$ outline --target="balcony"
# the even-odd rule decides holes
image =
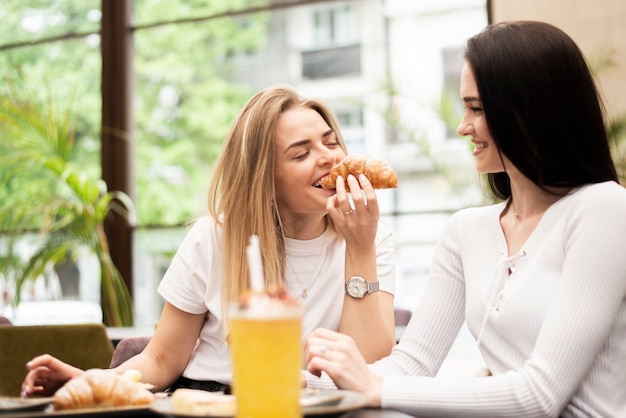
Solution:
[[[302,74],[303,78],[312,79],[320,79],[346,75],[359,75],[361,71],[361,51],[360,44],[355,45],[302,52]]]

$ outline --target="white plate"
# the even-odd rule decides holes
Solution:
[[[335,414],[360,408],[366,406],[367,400],[364,395],[358,392],[339,390],[328,390],[306,389],[302,391],[301,401],[303,416],[308,417],[319,415]],[[154,412],[179,418],[207,417],[220,418],[232,418],[232,415],[191,414],[187,413],[183,414],[179,414],[174,411],[172,405],[170,397],[155,401],[150,409]]]
[[[124,418],[136,416],[140,417],[146,415],[150,410],[150,405],[130,406],[81,408],[73,409],[54,410],[50,402],[44,403],[42,401],[37,409],[17,409],[9,410],[0,408],[0,418],[4,418],[6,412],[6,417],[33,418],[68,418],[97,417],[107,418],[110,417],[117,417]],[[37,399],[29,399],[34,401]],[[31,403],[36,404],[36,402]]]
[[[0,414],[11,412],[41,411],[48,407],[52,402],[52,397],[44,398],[35,398],[25,399],[17,397],[6,397],[0,396]]]

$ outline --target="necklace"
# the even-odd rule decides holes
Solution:
[[[521,221],[520,216],[517,211],[515,206],[515,202],[511,199],[510,204],[510,209],[512,209],[512,214],[513,216],[516,221]]]
[[[301,294],[302,299],[306,299],[308,296],[309,285],[312,279],[317,276],[321,267],[321,262],[326,249],[326,242],[327,234],[325,229],[323,235],[323,240],[320,251],[316,259],[316,262],[313,268],[309,273],[309,277],[304,283],[299,277],[296,270],[290,262],[287,256],[286,261],[291,269],[297,281],[302,289]]]

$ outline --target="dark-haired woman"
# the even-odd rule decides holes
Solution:
[[[365,392],[371,405],[401,410],[418,416],[509,417],[626,417],[626,190],[619,184],[604,128],[602,109],[594,83],[582,53],[569,36],[551,25],[538,22],[510,22],[490,26],[467,42],[460,94],[466,111],[457,131],[471,140],[478,173],[486,173],[490,189],[500,202],[490,206],[462,210],[452,216],[438,244],[428,286],[400,342],[389,356],[368,367],[350,338],[325,329],[316,330],[307,340],[308,386],[332,385],[328,379],[315,377],[325,371],[339,388]],[[493,376],[451,380],[434,377],[465,320]]]

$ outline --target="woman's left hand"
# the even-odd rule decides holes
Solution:
[[[369,406],[381,407],[382,377],[375,374],[371,371],[355,343],[351,337],[328,329],[318,328],[310,334],[305,343],[306,366],[308,371],[318,376],[324,371],[330,376],[339,389],[358,391],[365,394],[369,400]]]
[[[361,174],[358,179],[352,175],[348,176],[347,181],[350,189],[350,193],[346,190],[344,179],[339,175],[336,184],[336,194],[328,199],[326,210],[332,219],[337,230],[344,238],[348,246],[371,246],[375,239],[380,214],[375,191],[367,177]],[[352,202],[350,201],[349,194],[351,194]]]

